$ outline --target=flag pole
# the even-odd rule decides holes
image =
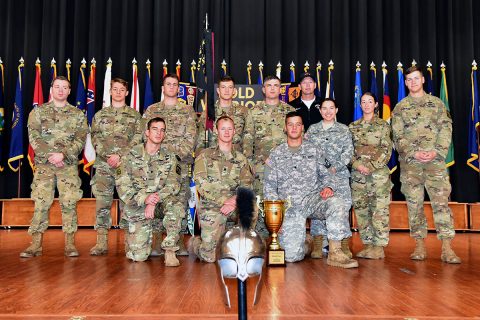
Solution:
[[[19,160],[19,167],[17,179],[18,179],[17,184],[17,198],[20,198],[21,182],[21,168],[22,162],[23,161]]]

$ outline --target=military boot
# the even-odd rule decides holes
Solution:
[[[305,256],[307,256],[311,254],[313,245],[313,239],[311,235],[307,234],[306,237],[304,244],[304,252]]]
[[[42,242],[43,234],[38,232],[32,234],[32,242],[30,246],[26,248],[23,252],[20,253],[20,257],[24,258],[28,258],[42,255]]]
[[[364,257],[364,258],[369,259],[383,259],[385,256],[384,250],[382,246],[376,246],[374,245],[370,247],[370,249]]]
[[[352,252],[351,252],[349,244],[350,242],[350,238],[346,238],[341,240],[341,248],[344,253],[347,257],[351,259],[353,256]]]
[[[314,236],[313,239],[313,250],[310,255],[312,259],[313,258],[315,259],[319,259],[323,258],[323,251],[322,253],[323,245],[323,236],[321,235],[317,236]]]
[[[98,228],[97,231],[97,241],[95,246],[91,248],[90,253],[90,255],[95,256],[97,256],[107,254],[108,250],[108,230],[105,228]]]
[[[200,246],[202,242],[201,238],[198,236],[193,236],[189,239],[188,244],[188,248],[189,252],[196,255],[196,257],[200,259],[199,250],[200,250]]]
[[[461,259],[457,256],[451,247],[451,239],[443,239],[442,242],[442,247],[441,260],[444,262],[452,264],[459,264],[461,263]]]
[[[178,259],[176,258],[175,251],[167,249],[165,251],[165,266],[170,267],[176,267],[180,265],[180,263]]]
[[[179,250],[177,250],[176,255],[181,256],[188,256],[189,254],[187,249],[186,248],[184,240],[184,235],[182,232],[179,236],[178,244],[179,248]]]
[[[153,234],[152,246],[152,250],[150,254],[151,257],[157,257],[163,255],[164,255],[164,251],[161,247],[162,241],[163,239],[162,232],[154,231]]]
[[[331,266],[339,267],[344,268],[354,268],[358,267],[358,262],[355,260],[350,258],[342,251],[341,246],[341,241],[330,240],[329,245],[330,249],[327,261],[327,264]]]
[[[427,255],[426,249],[425,246],[425,240],[420,238],[421,239],[415,239],[416,241],[416,246],[413,253],[410,256],[411,259],[414,260],[422,261],[426,259]]]
[[[356,257],[361,258],[367,258],[368,255],[373,246],[372,244],[365,244],[363,250],[362,250],[356,254]]]
[[[75,233],[65,233],[65,245],[64,252],[65,256],[70,257],[75,257],[79,256],[79,253],[76,248],[74,242]]]

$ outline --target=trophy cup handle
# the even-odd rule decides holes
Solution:
[[[263,208],[263,201],[262,201],[260,196],[257,195],[256,198],[256,203],[259,211],[262,217],[265,217],[265,214]]]

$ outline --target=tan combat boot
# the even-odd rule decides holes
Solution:
[[[443,239],[442,242],[442,247],[441,260],[444,262],[452,264],[459,264],[461,263],[461,259],[457,256],[451,247],[451,239]]]
[[[321,235],[317,236],[314,236],[313,239],[313,250],[310,255],[312,259],[313,258],[315,259],[319,259],[323,258],[323,251],[322,253],[323,245],[323,236]]]
[[[179,236],[179,238],[178,242],[179,250],[176,251],[176,255],[181,256],[188,256],[189,254],[187,249],[186,248],[184,240],[184,235],[182,232]]]
[[[367,258],[367,255],[368,257],[370,251],[373,247],[373,245],[371,244],[365,244],[363,250],[362,250],[356,254],[356,257],[361,258]]]
[[[195,256],[201,260],[199,253],[200,246],[202,242],[201,238],[198,236],[193,236],[189,239],[188,244],[188,251],[191,253],[197,255]]]
[[[156,231],[154,231],[153,234],[152,246],[152,250],[150,254],[151,257],[157,257],[163,255],[164,255],[164,251],[161,247],[161,244],[163,239],[162,232]]]
[[[328,265],[337,267],[346,268],[357,268],[359,263],[355,260],[350,258],[342,251],[341,246],[341,241],[329,240],[329,252],[327,262]]]
[[[97,241],[95,246],[90,249],[90,255],[95,256],[97,256],[107,254],[108,250],[108,230],[105,228],[98,228],[97,231]]]
[[[347,257],[351,259],[353,256],[352,252],[351,252],[349,244],[350,242],[350,238],[346,238],[341,240],[341,248],[344,253]]]
[[[65,256],[70,257],[75,257],[79,256],[79,253],[76,248],[74,242],[75,233],[65,233],[65,245],[64,252]]]
[[[311,254],[313,245],[313,239],[311,235],[307,234],[306,237],[304,244],[304,252],[305,256],[307,256]]]
[[[165,266],[170,267],[176,267],[180,265],[180,263],[178,259],[176,258],[175,251],[167,249],[165,251]]]
[[[425,240],[420,238],[421,239],[415,239],[416,243],[416,246],[413,253],[410,256],[411,259],[414,260],[422,261],[426,259],[427,255],[426,249],[425,246]]]
[[[384,250],[382,246],[377,246],[373,245],[367,253],[364,258],[369,259],[383,259],[385,256]]]
[[[26,248],[23,252],[20,253],[20,257],[24,258],[28,258],[42,255],[42,242],[43,234],[38,232],[32,234],[32,242],[30,246]]]

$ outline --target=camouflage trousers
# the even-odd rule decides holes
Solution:
[[[95,163],[95,174],[91,180],[92,191],[96,199],[96,220],[95,229],[101,228],[110,229],[112,223],[111,208],[116,180],[118,179],[120,172],[108,166],[108,164],[100,161]],[[120,199],[120,210],[122,217],[124,204]],[[123,226],[125,229],[125,222]]]
[[[181,216],[180,228],[178,232],[180,234],[184,234],[188,233],[188,225],[186,217],[186,214],[188,206],[188,200],[190,196],[190,188],[189,184],[190,182],[190,178],[188,174],[184,174],[184,172],[188,172],[188,168],[192,165],[181,162],[180,164],[182,172],[181,183],[180,189],[179,193],[175,196],[173,201],[178,208],[183,208],[183,213]],[[160,230],[160,232],[165,233],[166,231],[166,226],[160,221],[158,221],[158,226],[156,223],[154,226],[156,230]],[[158,213],[163,217],[163,212]]]
[[[171,242],[171,240],[164,242],[168,239],[173,239],[173,233],[177,233],[176,239],[178,240],[180,234],[187,230],[186,212],[188,205],[188,198],[190,193],[188,176],[186,177],[182,174],[180,191],[177,195],[169,197],[167,202],[171,204],[169,211],[164,209],[169,207],[168,205],[158,204],[155,210],[155,217],[152,221],[152,226],[155,231],[168,234],[162,243],[162,248]],[[128,220],[122,215],[119,228],[126,229],[128,225]],[[182,173],[184,169],[184,167],[182,163]],[[180,224],[180,226],[176,225]],[[178,246],[174,245],[178,248]]]
[[[143,261],[147,260],[151,252],[152,248],[152,234],[153,230],[152,223],[153,219],[146,219],[139,221],[127,222],[128,228],[125,229],[125,239],[128,245],[128,250],[126,253],[126,257],[134,261]]]
[[[349,218],[349,212],[352,205],[352,198],[350,184],[350,180],[347,178],[339,178],[335,181],[337,181],[336,190],[334,191],[334,195],[342,199],[345,206],[345,213]],[[310,226],[310,235],[315,236],[321,235],[326,236],[327,232],[325,223],[321,220],[313,220],[312,218]]]
[[[357,171],[352,171],[352,181],[351,186],[352,192],[353,204],[361,240],[365,244],[386,247],[389,241],[389,215],[390,191],[393,185],[390,180],[388,167],[375,171],[370,175],[366,176]]]
[[[285,257],[286,261],[291,262],[302,260],[305,256],[304,245],[306,234],[306,219],[309,218],[313,221],[319,221],[326,226],[326,234],[329,239],[336,240],[341,240],[345,238],[351,237],[350,224],[349,226],[348,214],[346,214],[344,202],[341,198],[334,196],[324,200],[320,197],[319,192],[314,192],[307,195],[303,200],[301,205],[293,206],[287,210],[279,235],[280,244],[285,251]]]
[[[253,219],[255,227],[255,231],[264,239],[267,239],[269,236],[269,232],[265,224],[264,218],[263,216],[258,214],[258,210],[256,210],[254,214],[254,219]],[[264,172],[257,172],[256,175],[255,179],[253,183],[253,192],[254,190],[256,196],[263,200],[263,190]]]
[[[31,185],[32,192],[31,197],[35,204],[34,214],[28,231],[30,234],[37,233],[43,233],[48,228],[49,222],[49,211],[54,199],[55,187],[57,187],[59,192],[59,199],[62,215],[62,230],[66,233],[73,233],[77,231],[77,215],[76,206],[78,201],[82,198],[81,181],[78,174],[78,169],[77,165],[71,165],[57,168],[50,164],[38,164],[35,171],[33,181]]]
[[[219,239],[226,229],[227,221],[234,221],[237,215],[235,211],[228,216],[223,215],[220,211],[220,207],[207,205],[202,204],[202,208],[199,212],[199,219],[201,230],[201,243],[199,249],[199,258],[204,261],[209,262],[216,262],[216,250]]]
[[[177,243],[179,239],[179,235],[181,224],[181,220],[185,213],[184,207],[179,204],[177,197],[173,196],[169,196],[162,201],[158,203],[155,209],[154,219],[145,219],[145,206],[133,208],[125,205],[125,218],[128,228],[124,228],[129,231],[131,228],[131,224],[144,221],[148,221],[143,224],[148,224],[151,231],[155,231],[162,232],[162,230],[166,230],[166,236],[163,240],[161,245],[162,249],[175,251],[179,249]]]
[[[433,211],[433,216],[438,239],[452,239],[455,234],[453,223],[453,216],[448,204],[448,200],[451,190],[451,186],[449,181],[449,177],[444,161],[436,159],[432,161],[424,164],[414,161],[408,163],[400,161],[401,173],[400,179],[401,183],[401,190],[405,197],[407,202],[410,230],[411,237],[418,239],[427,237],[427,223],[424,211],[424,189],[426,189],[430,198]]]

